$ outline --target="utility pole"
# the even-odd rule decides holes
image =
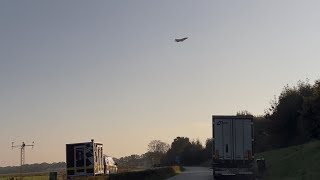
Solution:
[[[33,140],[32,144],[28,145],[23,142],[22,141],[22,145],[18,145],[14,146],[14,142],[12,142],[12,149],[15,148],[19,148],[20,150],[20,174],[22,180],[23,166],[25,163],[25,147],[29,147],[28,146],[32,147],[32,150],[34,146],[34,142]]]

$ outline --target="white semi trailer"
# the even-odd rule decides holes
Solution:
[[[253,178],[253,170],[254,154],[253,149],[254,135],[253,120],[253,116],[244,116],[212,116],[213,138],[213,159],[212,164],[213,170],[213,174],[215,177],[231,175],[245,175],[249,177]]]

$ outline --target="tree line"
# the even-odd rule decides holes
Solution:
[[[278,148],[301,144],[311,141],[320,139],[320,80],[316,80],[313,85],[307,80],[305,81],[299,81],[293,86],[285,86],[279,96],[274,98],[270,103],[270,107],[265,112],[264,116],[255,117],[255,137],[261,142],[256,142],[256,148],[258,152]]]
[[[64,171],[66,166],[66,163],[64,162],[60,162],[56,163],[43,163],[37,164],[39,163],[31,164],[24,164],[22,168],[24,173],[41,172],[61,171]],[[0,167],[0,174],[10,174],[19,173],[20,171],[20,166],[8,166],[6,167]]]
[[[207,139],[204,147],[199,140],[191,140],[187,137],[176,137],[170,145],[160,140],[155,140],[151,141],[148,145],[148,150],[145,154],[139,155],[134,155],[123,157],[117,160],[119,167],[151,167],[175,165],[179,164],[180,165],[199,165],[204,162],[211,158],[212,150],[212,139]]]

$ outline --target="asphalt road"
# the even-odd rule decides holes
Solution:
[[[175,176],[168,179],[166,180],[212,180],[214,179],[212,173],[212,169],[211,169],[207,167],[185,167],[185,171],[180,174]]]
[[[214,180],[213,176],[212,171],[213,170],[208,167],[184,167],[185,169],[185,171],[178,175],[172,177],[166,180]],[[219,180],[248,180],[248,178],[239,176],[229,176],[225,177],[220,177]]]

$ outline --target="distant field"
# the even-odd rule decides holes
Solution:
[[[28,173],[23,175],[23,180],[49,180],[49,173]],[[7,175],[0,175],[0,180],[16,180],[20,179],[20,175],[18,174],[9,174]],[[65,173],[58,173],[58,180],[62,180],[66,179],[65,177]]]
[[[26,176],[22,178],[25,180],[49,180],[49,177],[47,176]],[[0,180],[13,180],[20,179],[20,176],[2,176],[1,178],[0,176]]]
[[[49,173],[27,173],[23,175],[23,179],[26,180],[49,180]],[[20,179],[20,175],[18,174],[9,174],[1,175],[0,173],[0,180],[13,180]],[[142,168],[121,168],[117,170],[119,171],[117,172],[122,173],[133,172],[146,170]],[[62,172],[58,173],[58,180],[65,180],[66,178],[65,172]],[[98,179],[100,178],[95,178]]]
[[[24,180],[49,180],[49,177],[47,176],[27,176],[22,179]],[[0,177],[0,180],[17,180],[21,178],[19,177],[15,177],[9,176],[7,177]]]
[[[113,174],[109,176],[105,176],[85,177],[81,177],[75,179],[79,180],[125,180],[129,179],[134,180],[141,180],[145,179],[152,180],[161,180],[175,175],[181,173],[182,169],[177,166],[172,167],[159,168],[151,169],[131,169],[133,168],[127,169],[121,169],[118,174]],[[49,173],[30,173],[24,175],[23,180],[49,180]],[[19,174],[12,174],[10,175],[0,175],[0,180],[16,180],[20,179],[20,178]],[[58,173],[58,180],[66,180],[66,178],[65,173]]]
[[[320,180],[320,141],[313,142],[298,146],[294,146],[277,150],[270,151],[258,154],[257,153],[257,157],[264,157],[266,161],[267,167],[266,180]]]

